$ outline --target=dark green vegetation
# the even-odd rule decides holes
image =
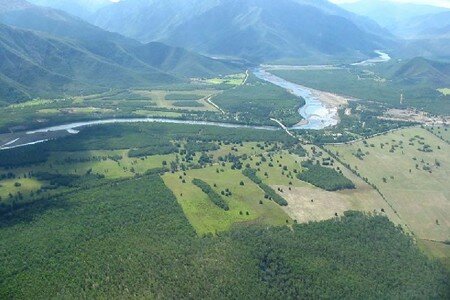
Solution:
[[[288,202],[282,197],[276,193],[273,189],[262,181],[256,174],[256,170],[249,168],[247,168],[242,171],[243,175],[247,177],[260,187],[265,193],[265,197],[268,199],[272,200],[281,206],[287,206]]]
[[[27,165],[45,162],[50,151],[75,151],[132,149],[128,153],[133,157],[138,157],[159,154],[175,153],[181,150],[181,145],[175,146],[170,140],[187,141],[184,152],[190,155],[194,152],[216,150],[218,146],[209,142],[220,141],[225,143],[249,141],[267,141],[289,143],[290,137],[279,131],[267,131],[247,129],[236,129],[230,128],[226,130],[220,127],[206,126],[167,124],[151,123],[153,124],[142,124],[124,125],[120,124],[89,127],[82,130],[79,134],[44,143],[21,148],[1,151],[0,166],[9,167]]]
[[[162,298],[183,297],[188,294],[194,298],[218,299],[225,296],[230,298],[267,299],[292,297],[319,298],[337,297],[341,298],[414,297],[445,298],[449,296],[444,273],[438,265],[430,261],[417,249],[412,240],[395,227],[384,217],[349,213],[344,218],[323,222],[277,228],[273,227],[241,226],[219,236],[199,238],[189,224],[175,198],[157,175],[113,183],[46,200],[43,204],[28,206],[0,218],[0,248],[2,267],[0,271],[0,297],[5,298],[48,298],[57,297],[116,298],[133,297]]]
[[[312,184],[328,191],[335,191],[347,189],[354,189],[355,187],[354,183],[347,178],[342,174],[331,168],[320,166],[322,165],[312,163],[311,161],[304,161],[301,166],[308,169],[296,175],[301,180]]]
[[[401,108],[412,107],[435,114],[450,114],[450,104],[449,97],[442,94],[436,89],[444,87],[450,76],[450,69],[449,64],[430,61],[418,58],[403,63],[389,63],[374,67],[354,68],[347,68],[332,70],[310,71],[273,71],[276,75],[288,80],[317,89],[354,97],[358,99],[374,101]],[[401,94],[403,94],[403,104],[400,104]]]
[[[313,59],[324,61],[351,57],[355,58],[373,55],[372,51],[392,44],[385,31],[372,21],[352,14],[326,1],[282,0],[276,2],[257,0],[223,0],[213,1],[195,0],[188,3],[178,0],[167,1],[124,1],[110,5],[98,11],[92,19],[95,24],[103,28],[129,36],[145,42],[157,40],[208,54],[244,58],[255,62],[281,60],[295,61]],[[131,19],[136,22],[127,22]],[[177,17],[173,18],[175,12]]]
[[[209,199],[217,206],[226,211],[230,210],[229,209],[229,206],[221,196],[213,190],[213,188],[207,183],[199,179],[196,178],[192,180],[192,183],[201,189],[204,193],[208,195]]]
[[[178,147],[174,146],[172,143],[165,141],[161,140],[163,141],[157,141],[155,142],[150,146],[139,148],[129,150],[128,155],[130,157],[141,157],[155,155],[160,155],[174,153],[178,151]]]
[[[191,77],[202,77],[233,73],[238,69],[236,66],[199,55],[180,48],[176,48],[157,43],[142,44],[133,40],[103,30],[60,11],[31,5],[25,1],[19,0],[10,1],[2,0],[0,8],[0,38],[0,51],[3,63],[0,69],[0,102],[15,102],[36,97],[54,97],[70,94],[74,95],[107,90],[111,88],[150,87],[184,82]]]
[[[201,107],[205,106],[203,104],[196,101],[176,101],[172,103],[173,106],[178,107]]]
[[[215,103],[223,109],[229,112],[238,120],[251,124],[267,124],[274,125],[268,118],[274,118],[278,119],[288,126],[297,124],[302,119],[297,110],[304,104],[304,100],[294,96],[284,89],[258,79],[251,74],[246,84],[225,91],[212,99]]]
[[[22,147],[22,148],[3,150],[1,151],[0,160],[0,167],[14,167],[31,165],[39,163],[42,163],[46,161],[48,157],[48,153],[45,151],[37,151],[31,147]]]

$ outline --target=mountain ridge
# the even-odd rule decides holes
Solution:
[[[357,21],[362,19],[326,1],[294,0],[281,0],[276,2],[265,0],[197,0],[186,3],[180,0],[157,1],[126,0],[101,8],[91,21],[104,29],[117,32],[145,42],[157,41],[202,53],[218,56],[237,57],[260,62],[303,56],[327,58],[334,57],[354,56],[361,58],[372,56],[374,50],[393,46],[391,36],[373,22],[367,19],[363,22]],[[159,22],[155,15],[167,20]]]
[[[2,75],[3,93],[0,97],[4,99],[12,95],[21,95],[18,99],[25,99],[34,96],[48,96],[84,90],[88,88],[95,90],[113,87],[148,87],[182,82],[191,77],[207,77],[238,72],[240,68],[235,65],[210,58],[179,48],[175,48],[161,44],[146,45],[118,34],[105,31],[78,18],[61,11],[32,5],[25,1],[19,0],[10,1],[0,0],[0,16],[1,34],[0,52],[5,57],[0,64],[0,71]],[[24,73],[20,77],[20,69],[9,68],[13,64],[28,67],[21,69]],[[33,77],[28,86],[25,82]],[[144,50],[146,55],[141,55]],[[27,42],[23,43],[19,38]]]

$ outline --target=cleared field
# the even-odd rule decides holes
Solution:
[[[370,183],[375,184],[395,210],[400,216],[402,224],[406,224],[418,238],[442,241],[448,240],[450,235],[450,186],[449,182],[450,170],[450,146],[446,143],[424,129],[415,127],[398,131],[370,139],[364,142],[359,142],[347,145],[329,146],[326,147],[357,172],[368,179]]]
[[[223,84],[234,85],[238,85],[242,84],[246,77],[246,75],[245,73],[241,73],[239,74],[229,75],[224,77],[220,77],[209,79],[206,80],[207,83],[217,85]]]
[[[128,149],[123,150],[116,150],[110,151],[106,150],[90,151],[66,152],[53,152],[46,163],[33,166],[34,167],[22,167],[9,170],[2,170],[0,173],[13,172],[17,177],[32,171],[35,173],[44,172],[63,174],[84,175],[89,171],[95,174],[103,175],[109,179],[129,178],[137,174],[142,174],[150,169],[161,168],[163,161],[169,162],[175,160],[175,154],[163,155],[157,155],[140,158],[128,158]]]
[[[396,224],[401,224],[401,221],[395,213],[376,190],[359,178],[337,161],[334,161],[334,169],[338,168],[342,171],[344,176],[349,179],[355,184],[356,188],[352,190],[346,190],[329,192],[299,180],[294,181],[290,191],[286,184],[273,184],[275,190],[287,200],[289,205],[283,208],[290,216],[299,222],[320,221],[336,217],[336,214],[341,217],[345,211],[352,210],[361,211],[371,213],[377,213],[386,215]],[[307,146],[303,147],[308,151],[308,157],[313,158],[312,150],[314,146]],[[329,154],[321,153],[320,158],[329,158]],[[283,192],[278,192],[279,187]],[[304,160],[307,158],[299,158]]]
[[[14,179],[0,180],[0,202],[3,200],[8,198],[10,194],[15,196],[19,192],[23,194],[27,193],[34,192],[40,189],[42,185],[42,183],[35,179],[27,178],[22,178],[20,179]]]
[[[182,114],[178,112],[161,111],[143,110],[137,110],[132,113],[138,116],[151,117],[169,117],[167,118],[174,117],[180,117]]]
[[[177,172],[173,174],[165,174],[163,177],[165,184],[172,190],[181,206],[188,219],[199,235],[203,235],[209,233],[213,233],[229,230],[234,223],[258,223],[276,225],[286,225],[286,221],[291,224],[292,221],[277,204],[264,198],[264,192],[256,185],[243,175],[240,170],[231,170],[229,163],[226,167],[214,166],[202,169],[186,171],[186,175],[181,172]],[[230,210],[226,211],[218,207],[211,202],[207,195],[203,193],[201,189],[191,183],[194,178],[200,179],[208,183],[219,194],[227,189],[233,194],[230,197],[222,196],[229,206]],[[245,185],[240,185],[241,180]]]
[[[421,240],[418,242],[418,246],[424,251],[432,258],[439,259],[447,270],[450,271],[450,244],[447,244],[439,242],[425,240]]]
[[[266,154],[264,155],[265,161],[258,157],[256,157],[249,163],[253,168],[257,170],[257,176],[263,180],[267,184],[272,186],[276,185],[293,186],[301,187],[307,184],[297,179],[295,171],[299,172],[302,168],[300,164],[305,158],[301,158],[294,154],[290,154],[286,151],[282,151],[270,156]]]
[[[438,89],[438,91],[442,93],[442,94],[446,96],[450,95],[450,88],[441,88],[443,89]]]
[[[434,126],[426,128],[431,131],[433,134],[449,143],[450,143],[450,126],[448,125],[441,125],[437,126]]]
[[[72,114],[92,114],[90,113],[98,114],[111,113],[115,112],[111,109],[106,109],[94,107],[66,107],[68,108],[63,108],[57,109],[55,108],[41,109],[37,111],[40,114],[45,114],[43,115],[52,114],[57,114],[61,113]]]
[[[182,109],[196,111],[216,111],[216,108],[205,101],[202,100],[218,91],[205,89],[206,90],[180,91],[152,90],[141,90],[133,91],[137,94],[143,97],[147,97],[151,99],[154,104],[155,102],[157,108],[176,109]],[[204,105],[199,107],[195,107],[174,105],[174,103],[178,103],[183,100],[196,101]]]

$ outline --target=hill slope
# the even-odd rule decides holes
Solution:
[[[98,56],[75,44],[70,42],[29,31],[16,29],[0,24],[0,65],[1,83],[0,98],[9,102],[26,99],[35,96],[53,96],[65,93],[81,92],[87,89],[94,90],[99,88],[141,86],[172,83],[179,80],[172,76],[149,66],[145,69],[137,70],[126,68],[107,60],[103,57]]]
[[[2,25],[0,32],[0,51],[5,58],[0,64],[0,70],[2,81],[0,100],[15,101],[35,96],[46,96],[89,89],[120,87],[147,87],[164,84],[169,84],[182,81],[186,77],[203,77],[238,72],[236,66],[181,49],[159,44],[144,45],[134,40],[108,32],[61,11],[32,5],[22,0],[0,0],[0,22],[8,25]]]
[[[347,10],[355,13],[359,15],[366,16],[372,19],[382,26],[397,34],[401,31],[401,27],[407,22],[412,19],[420,16],[442,12],[447,10],[444,8],[428,5],[407,3],[400,3],[387,0],[359,0],[361,1],[350,3],[344,3],[340,5]]]
[[[450,63],[446,63],[434,61],[419,57],[417,57],[408,61],[400,66],[395,72],[393,78],[400,80],[406,83],[413,84],[423,84],[427,85],[431,87],[445,87],[450,86]]]
[[[156,1],[128,0],[112,4],[100,10],[93,21],[96,25],[144,41],[158,41],[214,55],[240,57],[255,61],[271,61],[279,59],[306,57],[320,58],[363,57],[370,56],[375,49],[383,48],[390,44],[390,40],[380,37],[382,30],[371,21],[356,21],[361,19],[325,1],[289,0],[272,1],[268,0],[197,0],[187,2],[180,0]]]

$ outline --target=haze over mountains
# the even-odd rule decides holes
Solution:
[[[400,37],[411,39],[423,38],[440,36],[450,34],[450,9],[428,5],[415,4],[409,3],[400,3],[384,0],[363,0],[353,3],[344,3],[341,6],[348,10],[360,15],[369,17],[379,24]]]
[[[327,1],[283,0],[278,1],[266,0],[194,0],[188,2],[181,0],[155,1],[128,0],[110,5],[99,10],[92,19],[93,23],[105,29],[123,34],[145,42],[155,40],[211,55],[220,56],[238,57],[260,62],[304,58],[322,58],[365,57],[373,55],[373,50],[391,46],[392,42],[384,31],[373,22],[345,11]]]

